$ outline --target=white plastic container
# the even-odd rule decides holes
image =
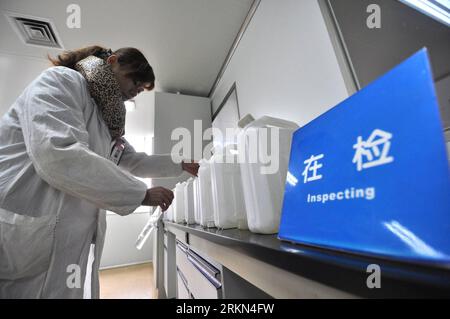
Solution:
[[[212,201],[211,180],[211,174],[210,165],[209,160],[203,159],[199,161],[198,182],[199,204],[200,224],[201,226],[210,228],[211,227],[215,227],[214,218],[214,214]]]
[[[198,177],[193,179],[193,195],[194,201],[193,199],[194,205],[194,214],[195,224],[200,224],[200,203],[199,184],[199,179]]]
[[[212,197],[214,216],[214,221],[217,228],[226,229],[233,228],[248,229],[243,195],[242,184],[239,165],[237,161],[236,145],[229,145],[224,148],[216,148],[215,152],[210,161],[211,169],[211,181]],[[234,159],[234,163],[230,162]]]
[[[174,213],[176,201],[174,197],[174,199],[169,207],[165,213],[165,217],[167,221],[173,222],[174,220]],[[175,187],[172,191],[175,197]]]
[[[184,194],[184,204],[185,216],[185,220],[188,225],[195,224],[194,206],[193,187],[193,178],[189,178],[185,183]]]
[[[184,223],[185,221],[184,197],[184,183],[177,183],[175,188],[174,199],[175,204],[173,212],[174,223]]]
[[[253,233],[270,234],[278,233],[287,172],[289,161],[292,136],[294,132],[299,126],[295,123],[280,119],[265,116],[246,125],[238,136],[239,150],[241,152],[245,151],[245,161],[241,159],[240,164],[244,198],[247,216],[248,226]],[[269,149],[269,154],[277,149],[271,146],[271,134],[274,129],[279,129],[279,149],[278,156],[270,157],[272,159],[278,159],[278,169],[274,173],[268,174],[272,169],[267,169],[271,164],[263,164],[259,157],[256,161],[251,162],[249,157],[250,149],[264,150]],[[263,128],[266,130],[266,134],[261,134]],[[265,165],[266,169],[261,170]]]

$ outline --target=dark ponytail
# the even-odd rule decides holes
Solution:
[[[73,69],[76,63],[81,60],[91,55],[98,56],[103,52],[107,52],[107,49],[100,46],[95,45],[86,47],[76,50],[65,51],[57,56],[57,58],[53,58],[49,56],[48,57],[53,66],[64,66]]]
[[[128,47],[126,48],[121,48],[113,52],[109,49],[100,46],[94,45],[75,50],[66,51],[54,58],[47,56],[53,66],[63,66],[74,69],[75,64],[79,61],[91,55],[106,59],[109,55],[114,54],[118,56],[118,62],[127,72],[127,76],[137,81],[154,84],[155,76],[152,68],[143,54],[137,49]]]

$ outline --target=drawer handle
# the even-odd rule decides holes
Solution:
[[[178,241],[177,243],[177,247],[182,251],[185,253],[187,253],[187,247],[185,247],[182,243],[181,245]]]
[[[188,290],[188,284],[186,279],[183,274],[179,269],[177,266],[177,272],[186,289]]]
[[[194,258],[190,255],[187,256],[188,259],[195,268],[203,274],[210,283],[214,285],[216,289],[222,288],[221,287],[221,283],[213,276],[212,276],[210,272],[206,269]]]

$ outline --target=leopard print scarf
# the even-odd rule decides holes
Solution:
[[[83,75],[87,82],[90,93],[99,107],[104,121],[108,126],[112,139],[120,138],[125,132],[125,123],[126,111],[119,85],[112,70],[110,65],[103,59],[94,56],[90,56],[82,60],[75,64],[75,69]]]

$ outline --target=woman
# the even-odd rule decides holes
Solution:
[[[131,214],[140,205],[160,206],[163,211],[169,207],[173,199],[173,193],[169,190],[159,187],[148,189],[145,184],[134,177],[163,177],[178,176],[184,170],[196,175],[199,165],[192,163],[174,164],[169,154],[148,156],[144,153],[138,153],[123,139],[125,120],[125,109],[123,101],[132,98],[144,90],[153,90],[155,78],[152,68],[141,52],[133,48],[123,48],[113,52],[98,46],[91,46],[80,50],[64,52],[55,59],[49,58],[54,66],[46,70],[26,88],[9,110],[0,120],[0,298],[82,298],[84,293],[95,298],[99,297],[98,272],[106,227],[105,209],[121,215]],[[95,244],[91,278],[86,278],[88,260],[91,244]],[[84,292],[83,282],[87,288]]]

